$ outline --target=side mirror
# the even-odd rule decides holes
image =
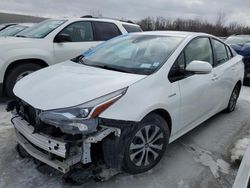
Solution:
[[[55,37],[54,42],[60,43],[67,42],[72,42],[72,40],[70,36],[70,35],[62,33],[59,34]]]
[[[196,60],[191,62],[187,65],[186,70],[186,71],[195,73],[196,74],[207,74],[211,72],[212,70],[212,65],[210,63],[203,61],[196,61]]]

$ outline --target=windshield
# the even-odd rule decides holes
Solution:
[[[57,28],[61,25],[67,21],[65,20],[46,20],[42,22],[37,24],[22,32],[17,35],[17,37],[37,38],[43,38],[45,37],[51,32]]]
[[[16,25],[12,25],[14,26],[11,26],[6,29],[4,29],[4,30],[0,32],[0,36],[13,36],[27,28],[27,26]]]
[[[92,50],[85,53],[83,59],[76,58],[76,60],[80,61],[85,64],[90,66],[94,66],[106,69],[137,74],[143,74],[148,75],[152,73],[165,62],[167,59],[176,48],[183,38],[179,37],[166,36],[144,35],[125,35],[113,39],[100,45]]]
[[[4,28],[5,27],[7,26],[3,24],[0,25],[0,30]]]
[[[231,45],[243,44],[250,43],[250,37],[244,36],[245,37],[237,36],[232,36],[234,37],[229,37],[229,38],[225,40],[225,42]]]

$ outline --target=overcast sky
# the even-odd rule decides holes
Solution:
[[[226,14],[226,23],[233,22],[237,22],[241,24],[246,24],[250,26],[250,0],[0,0],[0,12],[4,12],[19,13],[38,16],[51,17],[58,17],[65,16],[67,17],[84,15],[89,14],[101,14],[106,17],[123,18],[134,20],[138,20],[150,16],[162,16],[168,18],[198,18],[205,19],[212,22],[216,20],[219,12]]]

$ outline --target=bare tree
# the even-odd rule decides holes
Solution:
[[[220,26],[220,27],[224,25],[226,21],[226,13],[221,11],[219,13],[218,11],[216,22],[215,21],[216,25],[216,26]]]
[[[172,20],[173,19],[168,19],[161,17],[148,17],[141,20],[137,22],[141,27],[144,31],[155,30],[170,30],[187,31],[200,32],[204,32],[212,34],[218,36],[228,36],[234,34],[250,34],[250,27],[244,26],[234,22],[229,24],[228,26],[225,25],[226,19],[226,14],[220,12],[217,18],[215,23],[211,23],[206,20],[200,19],[199,18],[193,19],[180,19],[180,18]]]

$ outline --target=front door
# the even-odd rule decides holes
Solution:
[[[172,75],[178,74],[172,81],[171,80],[172,84],[178,84],[181,97],[180,112],[180,123],[176,131],[177,132],[181,129],[188,127],[197,123],[201,121],[211,114],[216,103],[216,98],[218,94],[218,90],[213,88],[213,76],[212,72],[207,74],[199,74],[189,73],[185,71],[185,67],[191,62],[195,60],[205,61],[213,64],[213,56],[211,44],[209,38],[203,37],[194,39],[187,45],[174,64],[170,71],[177,72]]]
[[[54,42],[54,51],[55,63],[57,63],[74,58],[75,57],[82,54],[86,51],[100,43],[101,42],[94,41],[94,36],[91,22],[86,21],[82,21],[80,22],[76,22],[71,24],[62,30],[59,34],[63,33],[64,34],[69,36],[70,37],[70,41],[66,42]]]

